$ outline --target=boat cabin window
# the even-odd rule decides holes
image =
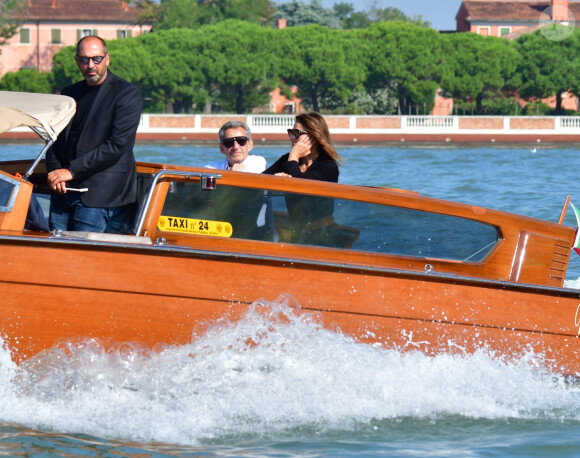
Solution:
[[[158,224],[158,230],[186,234],[277,242],[356,250],[365,252],[477,262],[483,260],[501,239],[501,235],[497,227],[469,219],[400,207],[343,199],[337,199],[294,193],[218,185],[214,191],[201,190],[198,182],[172,182]]]
[[[14,204],[18,190],[19,186],[19,182],[14,179],[0,173],[0,212],[10,212]]]

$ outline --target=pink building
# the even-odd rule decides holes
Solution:
[[[461,5],[456,16],[457,32],[470,32],[486,36],[494,36],[514,39],[525,33],[531,33],[551,21],[558,22],[575,21],[576,25],[580,25],[580,1],[558,0],[532,1],[520,0],[464,0]],[[452,114],[454,100],[442,97],[438,92],[435,99],[435,104],[432,114],[437,115]],[[565,92],[562,96],[562,107],[566,109],[578,110],[579,106],[578,98]],[[553,108],[556,104],[555,97],[543,101]],[[523,106],[528,102],[518,99],[519,104]]]
[[[291,90],[294,96],[291,100],[286,95],[282,94],[280,88],[277,88],[270,93],[271,99],[270,104],[254,109],[253,113],[274,113],[293,114],[301,112],[303,110],[300,98],[296,97],[298,90],[297,86],[292,86]]]
[[[42,71],[51,71],[53,56],[64,47],[74,45],[83,36],[95,34],[107,40],[136,36],[149,32],[152,26],[148,24],[138,25],[137,20],[139,13],[137,9],[119,0],[26,0],[26,5],[18,16],[21,25],[17,33],[1,48],[0,61],[0,77],[7,72],[15,72],[22,68],[32,68]]]
[[[528,1],[522,0],[464,0],[461,5],[456,17],[457,32],[471,32],[486,36],[508,37],[510,34],[531,32],[540,26],[540,18],[545,21],[550,20],[561,22],[568,20],[570,12],[573,18],[580,21],[580,2],[563,0]]]

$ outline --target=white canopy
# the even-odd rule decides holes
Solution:
[[[58,135],[68,124],[75,112],[76,106],[75,100],[67,96],[48,94],[31,93],[0,91],[0,133],[19,127],[27,127],[36,128],[42,131],[54,141]]]

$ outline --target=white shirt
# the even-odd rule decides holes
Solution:
[[[252,173],[262,173],[266,168],[267,163],[265,158],[261,156],[252,155],[248,155],[247,158],[240,164],[244,167],[242,171]],[[208,168],[224,170],[232,170],[228,163],[226,158],[218,161],[213,162],[210,164],[204,167]]]

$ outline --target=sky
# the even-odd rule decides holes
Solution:
[[[456,30],[456,24],[455,17],[463,0],[322,0],[323,6],[331,8],[335,3],[350,3],[354,6],[355,10],[368,10],[374,4],[381,8],[394,7],[400,10],[408,16],[412,18],[416,15],[421,15],[423,19],[429,22],[434,29],[441,30]]]

